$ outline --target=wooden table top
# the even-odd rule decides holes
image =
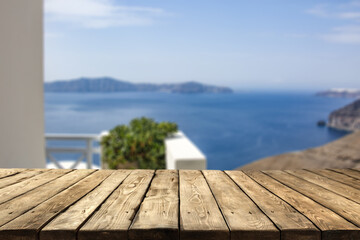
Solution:
[[[0,169],[0,240],[16,239],[65,240],[76,239],[83,240],[130,239],[149,240],[153,239],[216,240],[230,239],[295,240],[325,239],[330,240],[360,239],[360,170],[350,169],[275,171],[243,171],[151,170],[61,170],[38,169]]]

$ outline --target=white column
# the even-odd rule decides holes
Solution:
[[[43,89],[43,4],[42,0],[0,0],[0,168],[17,167],[37,168],[45,166],[44,139]]]
[[[92,161],[93,155],[93,140],[91,139],[87,139],[87,148],[86,148],[87,150],[86,155],[87,165],[87,169],[92,169],[92,163],[93,159]]]

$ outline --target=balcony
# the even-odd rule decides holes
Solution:
[[[106,131],[99,134],[45,134],[46,144],[46,150],[47,168],[70,169],[99,169],[103,167],[101,160],[101,147],[99,143],[102,137],[106,135]],[[206,169],[206,157],[198,148],[183,132],[180,131],[165,140],[166,152],[166,165],[167,169],[191,169],[202,170]]]
[[[72,169],[97,169],[101,168],[101,160],[100,153],[101,155],[101,150],[99,146],[99,142],[101,138],[101,134],[97,135],[93,134],[46,134],[45,137],[47,145],[46,150],[47,165],[46,166],[47,168]],[[59,160],[54,156],[59,155],[63,157],[70,156],[70,158],[76,157],[77,159]],[[97,163],[94,162],[94,153],[96,156]]]

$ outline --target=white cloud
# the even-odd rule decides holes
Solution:
[[[329,17],[329,14],[327,10],[327,5],[321,4],[322,5],[317,5],[312,8],[309,9],[305,11],[306,13],[319,17]]]
[[[360,11],[358,12],[342,12],[338,14],[338,17],[344,19],[360,19]]]
[[[113,0],[45,0],[45,15],[47,20],[51,21],[67,23],[82,27],[91,28],[103,28],[119,26],[149,25],[153,24],[157,17],[166,15],[166,12],[160,8],[156,8],[136,6],[131,6],[119,5]]]
[[[323,35],[322,38],[327,41],[332,42],[338,43],[355,44],[360,44],[360,34],[342,33],[338,33],[336,34],[331,34]]]
[[[319,34],[320,38],[326,41],[337,43],[352,44],[360,44],[360,1],[354,1],[338,4],[327,4],[317,5],[312,8],[307,10],[306,13],[310,14],[317,17],[326,18],[337,19],[342,22],[346,22],[345,25],[339,27],[335,27],[327,33]]]
[[[335,27],[331,33],[321,35],[321,38],[327,41],[338,43],[356,44],[360,44],[360,26],[344,26],[340,27]]]
[[[337,27],[333,29],[334,31],[343,32],[347,32],[360,33],[360,25],[349,25],[347,26]]]
[[[307,13],[314,16],[325,18],[347,19],[360,19],[360,1],[358,2],[352,2],[344,4],[339,5],[321,4],[315,6],[305,11]]]

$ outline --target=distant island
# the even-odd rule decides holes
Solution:
[[[232,88],[209,85],[204,84],[193,81],[175,84],[163,84],[141,83],[133,83],[112,78],[108,77],[104,77],[100,78],[81,78],[70,80],[64,80],[52,82],[44,82],[44,90],[47,92],[76,92],[80,93],[99,92],[158,92],[181,93],[185,94],[208,93],[231,93],[233,92]]]
[[[360,89],[352,89],[338,88],[336,89],[332,89],[316,93],[316,96],[328,97],[345,98],[360,98]]]

